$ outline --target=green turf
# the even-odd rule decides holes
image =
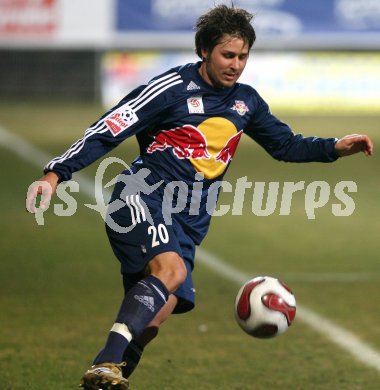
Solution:
[[[74,194],[79,206],[74,217],[56,217],[50,210],[45,214],[45,226],[38,226],[32,215],[25,212],[25,192],[30,183],[39,177],[41,171],[0,147],[1,206],[0,239],[0,373],[2,390],[73,389],[103,343],[117,311],[122,292],[118,265],[110,250],[100,215],[83,206],[90,200],[83,194]],[[380,323],[379,204],[378,155],[368,158],[357,156],[341,160],[334,164],[285,164],[274,161],[248,139],[242,142],[226,179],[232,183],[244,175],[252,182],[305,181],[306,185],[318,180],[327,182],[332,189],[341,180],[357,182],[358,192],[351,194],[357,208],[349,218],[332,216],[331,207],[338,200],[332,196],[326,206],[315,211],[316,220],[308,219],[304,209],[305,191],[294,194],[290,216],[279,216],[279,207],[268,217],[255,216],[250,209],[252,190],[247,190],[244,215],[215,217],[203,246],[240,270],[253,275],[268,274],[282,277],[295,291],[298,302],[349,330],[380,351]],[[215,274],[199,263],[193,275],[197,290],[197,308],[189,314],[171,318],[163,327],[159,338],[146,351],[140,367],[131,379],[131,390],[162,390],[339,389],[378,389],[380,373],[360,363],[298,319],[286,334],[274,340],[256,340],[245,335],[233,320],[233,301],[238,288],[237,284]],[[101,112],[101,108],[88,104],[4,104],[0,105],[0,124],[51,154],[63,152]],[[282,119],[307,135],[338,136],[353,132],[367,132],[379,144],[378,124],[380,117],[289,117],[281,115]],[[372,276],[364,281],[309,281],[306,276],[332,273]],[[130,140],[112,153],[130,162],[136,154],[135,142]],[[92,179],[98,163],[82,172]],[[231,204],[231,195],[222,193],[221,204]]]

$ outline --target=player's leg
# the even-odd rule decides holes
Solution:
[[[149,209],[140,210],[127,204],[108,215],[119,227],[129,227],[133,225],[133,229],[125,233],[111,227],[110,223],[106,223],[107,232],[113,250],[121,265],[122,274],[140,274],[148,268],[148,274],[137,281],[125,295],[118,314],[109,334],[104,349],[99,353],[94,362],[94,367],[87,371],[81,382],[83,387],[91,389],[106,388],[117,383],[120,389],[126,389],[128,381],[121,375],[123,355],[131,340],[140,336],[148,325],[165,305],[170,294],[176,290],[186,278],[187,268],[183,262],[181,248],[172,226],[167,226],[162,218],[161,200],[149,199],[141,200],[145,208],[149,202]],[[122,199],[123,186],[117,184],[112,199]],[[150,223],[142,216],[151,214]],[[89,376],[91,380],[88,387],[86,381]],[[137,219],[137,211],[141,212]],[[112,367],[107,366],[112,363]]]
[[[102,352],[98,355],[94,364],[98,364],[108,362],[121,363],[124,352],[132,338],[138,338],[147,326],[155,317],[164,306],[168,300],[169,294],[175,291],[183,282],[186,278],[187,270],[181,257],[176,252],[165,252],[154,257],[149,263],[149,275],[145,277],[129,290],[124,298],[114,324],[110,332],[105,346]]]
[[[135,339],[132,339],[124,353],[123,358],[123,362],[126,362],[126,365],[122,367],[123,378],[128,378],[136,368],[139,363],[143,353],[144,349],[151,341],[157,337],[161,324],[169,318],[177,304],[178,299],[173,293],[169,297],[168,301],[165,305],[156,316],[148,325],[140,336]]]
[[[165,252],[154,257],[149,263],[148,269],[150,273],[129,290],[123,300],[118,314],[109,334],[104,348],[97,356],[93,367],[87,371],[81,381],[81,386],[87,388],[101,388],[117,384],[121,390],[128,389],[128,381],[122,376],[123,360],[123,355],[132,339],[140,336],[168,301],[169,295],[179,287],[185,279],[187,271],[182,259],[176,252]]]
[[[194,256],[194,248],[192,244],[186,246],[186,240],[183,236],[180,242],[183,245],[182,250],[185,261],[188,272],[185,282],[176,290],[174,294],[171,294],[167,303],[150,324],[149,324],[140,337],[132,340],[124,354],[123,361],[127,362],[127,365],[122,368],[123,376],[127,379],[132,374],[140,361],[144,349],[158,334],[159,328],[164,321],[173,313],[184,313],[191,310],[194,306],[195,302],[195,291],[193,284],[191,270],[192,266],[190,260],[192,260]],[[124,275],[124,284],[126,291],[133,280],[131,281],[128,275]]]
[[[128,379],[129,377],[136,368],[139,363],[143,353],[144,349],[153,339],[157,337],[161,324],[169,318],[177,304],[178,300],[175,295],[171,294],[166,304],[165,305],[156,316],[148,325],[140,336],[132,340],[125,351],[123,356],[123,360],[128,364],[122,368],[123,376]]]

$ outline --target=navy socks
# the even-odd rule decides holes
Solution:
[[[120,363],[123,359],[123,355],[132,338],[139,336],[164,305],[167,301],[169,293],[164,284],[156,277],[150,275],[140,281],[128,291],[124,298],[115,322],[110,332],[105,346],[95,359],[94,364],[98,364],[106,362]]]
[[[141,358],[144,348],[138,344],[133,340],[132,340],[128,346],[128,347],[124,353],[123,357],[123,361],[127,362],[127,365],[122,368],[123,376],[125,378],[129,378],[129,377],[135,369],[137,366]]]

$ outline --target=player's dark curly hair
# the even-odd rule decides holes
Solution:
[[[199,17],[196,24],[195,45],[196,46],[195,50],[198,56],[202,59],[201,49],[211,52],[225,34],[242,39],[246,43],[247,43],[250,50],[256,38],[255,30],[251,24],[251,21],[254,16],[242,8],[229,7],[225,5],[220,5],[215,7],[205,14]]]

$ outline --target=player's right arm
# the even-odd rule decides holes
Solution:
[[[26,203],[26,208],[29,212],[33,213],[37,212],[36,202],[38,196],[41,196],[41,200],[39,206],[39,208],[43,210],[47,208],[54,193],[55,193],[59,180],[58,175],[51,171],[46,173],[41,179],[37,181],[32,183],[29,187],[27,194]]]
[[[106,113],[96,122],[85,131],[84,136],[73,144],[66,152],[50,161],[44,168],[44,175],[38,182],[34,182],[29,188],[27,198],[27,209],[31,212],[36,212],[35,204],[37,196],[41,194],[43,204],[47,205],[60,182],[70,180],[73,173],[86,167],[110,151],[127,138],[143,130],[156,120],[165,109],[176,101],[176,86],[180,87],[183,82],[182,78],[175,70],[171,70],[153,79],[149,84],[138,87],[124,98],[113,108]]]

